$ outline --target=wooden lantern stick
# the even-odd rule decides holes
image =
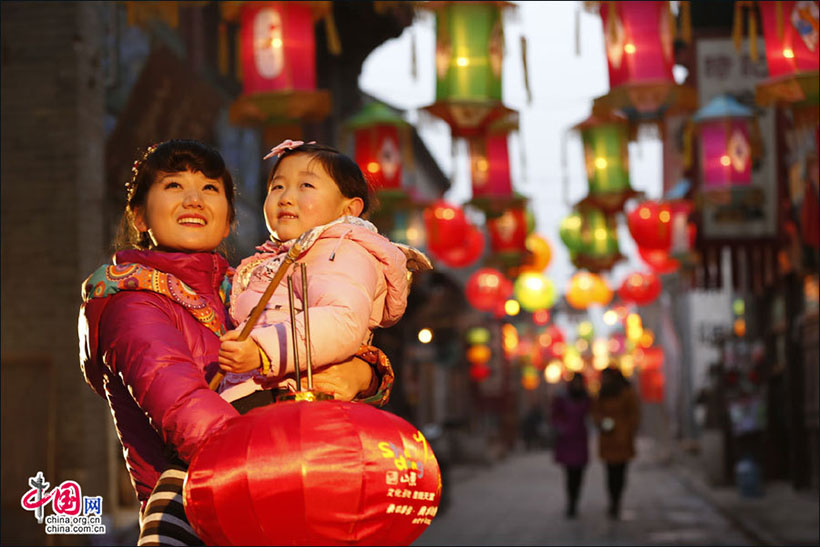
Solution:
[[[290,264],[294,262],[301,252],[302,246],[298,240],[291,248],[263,294],[249,316],[237,340],[238,341],[244,341],[253,329],[271,297],[289,268]],[[224,376],[224,372],[219,369],[210,382],[209,386],[211,390],[216,391]]]
[[[289,305],[289,309],[291,324],[291,329],[293,352],[293,357],[295,373],[295,379],[298,391],[302,391],[301,384],[301,376],[299,362],[298,337],[296,327],[296,322],[295,307],[293,285],[293,275],[289,275],[287,281]]]
[[[308,390],[313,391],[312,365],[311,344],[309,321],[308,304],[308,289],[306,265],[303,261],[300,265],[300,269],[302,285],[302,303],[306,350],[306,365]]]

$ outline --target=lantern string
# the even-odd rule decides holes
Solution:
[[[301,261],[300,268],[302,287],[302,303],[304,327],[306,350],[306,359],[307,381],[309,391],[313,391],[312,365],[311,342],[309,322],[308,284],[307,279],[306,264]],[[296,366],[298,369],[298,362]]]
[[[341,55],[342,51],[341,43],[335,22],[332,8],[324,15],[324,23],[327,40],[328,50],[332,55],[337,56]]]
[[[735,50],[739,53],[741,49],[742,41],[742,28],[743,24],[742,17],[742,13],[743,1],[736,1],[735,5],[733,21],[732,36],[733,43]]]
[[[527,43],[526,38],[523,34],[520,38],[521,42],[521,50],[523,69],[524,84],[527,96],[527,104],[531,106],[532,100],[532,95],[531,91],[528,71],[527,54]]]
[[[576,57],[581,55],[580,54],[580,5],[576,6],[574,21],[575,39],[575,53]]]
[[[289,311],[291,323],[292,351],[293,355],[296,386],[298,391],[302,391],[301,384],[301,374],[299,362],[298,337],[296,329],[295,304],[293,284],[293,273],[287,277],[287,288],[289,304]]]

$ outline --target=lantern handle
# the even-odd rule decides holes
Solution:
[[[313,391],[312,365],[311,342],[309,322],[308,286],[307,279],[306,265],[303,261],[300,265],[300,269],[302,285],[302,303],[304,327],[306,350],[306,359],[307,385],[308,391]],[[302,385],[299,382],[300,390]]]
[[[292,348],[295,373],[295,378],[297,386],[297,390],[301,391],[301,374],[299,364],[298,337],[296,329],[295,311],[293,283],[293,273],[287,279],[287,284],[289,307],[289,311],[291,323],[291,328]]]

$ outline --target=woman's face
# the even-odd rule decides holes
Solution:
[[[343,195],[335,182],[318,161],[311,161],[313,156],[303,153],[289,156],[283,159],[270,183],[264,209],[267,226],[280,240],[286,241],[297,237],[309,229],[326,224],[344,215],[359,216],[364,205],[360,197],[348,198]]]
[[[230,209],[222,181],[208,178],[200,172],[183,171],[174,173],[160,173],[148,191],[145,204],[135,208],[135,226],[139,232],[148,231],[154,247],[168,251],[195,252],[215,250],[230,231],[229,213]]]

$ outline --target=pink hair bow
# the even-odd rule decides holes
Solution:
[[[269,153],[263,157],[263,161],[264,160],[277,156],[281,155],[285,150],[291,150],[304,144],[304,141],[298,140],[295,141],[290,139],[286,139],[286,140],[271,149]],[[311,141],[307,144],[315,144],[316,141]]]

